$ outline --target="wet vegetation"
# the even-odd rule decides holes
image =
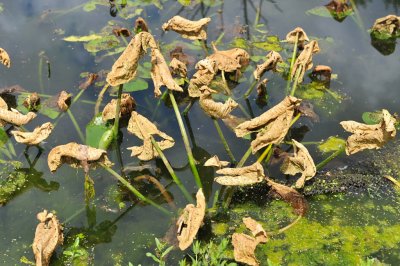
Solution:
[[[296,8],[294,3],[266,1],[191,1],[77,0],[66,6],[36,12],[34,29],[51,28],[54,44],[41,46],[34,37],[28,41],[32,44],[19,51],[19,36],[11,34],[0,40],[0,61],[3,65],[0,74],[0,134],[0,213],[4,235],[1,241],[1,263],[39,265],[378,265],[395,264],[400,261],[399,156],[400,150],[396,136],[400,121],[396,112],[398,93],[391,101],[379,94],[366,93],[380,104],[365,105],[356,89],[367,85],[350,75],[367,68],[364,80],[376,79],[381,89],[394,94],[383,84],[398,84],[398,57],[395,47],[400,35],[400,20],[397,1],[385,1],[385,8],[394,13],[370,18],[361,11],[369,2],[334,0],[321,5],[307,4],[303,13],[298,15],[304,25],[285,21],[282,15],[269,14],[264,5],[284,14]],[[337,34],[345,24],[360,36],[353,45],[362,47],[368,42],[390,66],[352,55],[358,51],[338,53],[347,39]],[[0,27],[1,34],[12,29],[8,21],[20,4],[0,2],[0,19],[6,21],[9,28]],[[80,16],[89,18],[86,27],[62,27]],[[37,66],[33,67],[32,59],[20,56],[39,46],[40,50],[35,59]],[[311,22],[324,24],[326,28],[322,32]],[[32,13],[33,5],[20,9]]]

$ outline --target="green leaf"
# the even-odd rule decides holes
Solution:
[[[83,10],[86,12],[90,12],[96,9],[96,3],[94,2],[90,2],[86,3],[83,7]]]
[[[60,112],[50,107],[45,106],[47,105],[42,105],[39,112],[44,115],[54,120],[55,119],[59,116]]]
[[[370,125],[379,124],[383,117],[382,112],[383,111],[376,111],[374,112],[364,112],[362,115],[362,119],[366,125],[367,124]]]
[[[179,3],[184,6],[189,6],[191,4],[191,0],[178,0]]]
[[[243,38],[236,38],[238,37],[234,38],[232,42],[230,44],[231,47],[246,49],[248,49],[248,47],[247,40]]]
[[[261,49],[268,51],[274,51],[278,52],[282,50],[282,48],[280,44],[278,36],[268,36],[267,38],[266,36],[266,41],[262,42],[254,42],[253,45],[254,46]]]
[[[5,128],[0,128],[0,147],[3,147],[7,142],[9,138],[5,130],[3,129]]]
[[[88,42],[94,40],[100,39],[104,37],[103,36],[95,34],[89,34],[91,35],[80,36],[76,36],[74,35],[63,38],[64,41],[71,42]]]
[[[97,115],[87,124],[86,129],[86,144],[92,147],[97,148],[99,147],[100,140],[102,139],[103,134],[107,131],[112,128],[112,126],[107,124],[102,121],[101,113]]]
[[[306,12],[307,15],[314,15],[322,17],[326,17],[331,18],[332,16],[329,10],[324,6],[320,6],[311,9],[307,11]]]
[[[124,83],[123,90],[125,92],[131,92],[145,90],[148,88],[148,82],[141,78],[138,78],[136,79],[125,84]]]
[[[344,148],[346,143],[347,142],[343,139],[334,136],[330,136],[326,141],[319,145],[318,144],[318,149],[322,152],[324,153],[333,152]]]
[[[105,36],[99,39],[92,40],[84,44],[84,47],[88,52],[95,53],[102,51],[109,50],[115,48],[119,46],[119,41],[115,36],[111,35],[109,36]]]

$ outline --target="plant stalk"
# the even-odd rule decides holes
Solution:
[[[69,110],[68,108],[67,113],[70,118],[70,119],[72,122],[77,132],[80,139],[81,139],[82,143],[86,142],[85,141],[84,135],[79,126],[79,125],[76,120],[70,109]]]
[[[273,143],[269,144],[267,148],[266,148],[262,154],[257,160],[257,162],[261,163],[269,153],[272,147],[272,144]]]
[[[300,65],[296,72],[295,81],[294,79],[292,90],[290,94],[290,96],[294,96],[298,83],[298,79],[301,71],[302,70],[302,66]]]
[[[223,144],[226,151],[232,162],[232,163],[236,163],[236,160],[225,138],[217,120],[214,118],[212,118],[214,124],[220,138]]]
[[[320,163],[316,165],[316,169],[317,171],[324,167],[325,165],[335,158],[341,154],[345,151],[345,148],[344,147],[336,151],[329,156],[321,162]]]
[[[254,88],[257,83],[257,80],[254,80],[251,84],[247,91],[245,93],[243,97],[246,99],[247,99],[252,92]]]

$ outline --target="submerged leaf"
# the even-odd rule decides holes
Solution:
[[[313,64],[312,60],[312,56],[320,51],[317,41],[314,40],[309,43],[305,45],[303,50],[298,57],[295,62],[292,69],[291,76],[292,80],[294,80],[296,76],[298,83],[302,83],[304,75],[306,71],[312,68]]]
[[[183,211],[176,224],[177,228],[177,236],[179,243],[179,249],[183,250],[187,249],[192,243],[197,234],[198,231],[202,224],[205,215],[206,205],[205,197],[201,188],[197,191],[196,197],[197,205],[195,206],[192,204],[188,204]]]
[[[13,134],[17,142],[29,145],[36,145],[48,138],[48,137],[51,133],[54,127],[50,122],[47,122],[40,126],[41,127],[36,127],[33,132],[26,132],[15,130],[11,131],[11,134]]]
[[[272,51],[270,53],[266,55],[266,59],[265,62],[259,65],[257,65],[256,69],[253,73],[256,80],[259,80],[264,73],[269,70],[276,71],[276,67],[278,63],[283,61],[282,58],[279,53]]]
[[[133,97],[126,93],[121,94],[120,112],[119,116],[125,116],[130,115],[133,110],[135,109],[136,105],[136,103]],[[112,120],[110,119],[115,119],[115,115],[117,102],[119,100],[115,99],[112,99],[110,103],[107,104],[104,108],[102,112],[102,117],[103,121]]]
[[[213,118],[218,118],[222,119],[227,118],[232,110],[236,108],[238,105],[234,100],[230,98],[223,103],[219,102],[215,102],[212,98],[212,92],[216,92],[205,86],[204,86],[199,90],[202,91],[199,102],[200,106],[206,114]]]
[[[346,144],[346,154],[348,155],[353,154],[365,149],[379,149],[390,140],[394,138],[396,134],[396,130],[395,126],[396,120],[390,114],[387,110],[383,109],[382,112],[383,119],[379,124],[373,125],[368,125],[360,123],[353,121],[343,121],[340,123],[345,130],[353,134],[347,139]]]
[[[382,111],[377,111],[373,112],[364,112],[362,115],[362,119],[365,124],[370,125],[379,124],[381,121],[383,117]]]
[[[316,168],[313,160],[311,156],[305,146],[293,139],[292,139],[294,151],[294,156],[290,157],[286,157],[282,166],[281,169],[284,174],[294,175],[301,172],[301,177],[297,180],[296,184],[296,188],[303,188],[305,181],[310,179],[315,176],[316,172]]]
[[[230,164],[228,161],[220,161],[220,160],[216,154],[215,156],[214,156],[207,160],[204,164],[204,166],[214,166],[220,168],[227,166]]]
[[[164,31],[172,30],[182,35],[182,37],[192,40],[198,40],[196,39],[207,40],[207,34],[206,30],[207,24],[212,20],[209,18],[203,18],[197,21],[191,21],[179,16],[175,16],[161,26]]]
[[[11,64],[10,58],[8,54],[4,49],[0,47],[0,63],[1,63],[5,66],[9,68],[10,68]]]
[[[238,168],[224,168],[216,171],[217,174],[222,175],[215,178],[214,181],[222,185],[233,186],[240,186],[251,185],[262,182],[265,177],[264,173],[264,169],[260,163],[257,162],[249,166]]]
[[[280,44],[279,38],[276,36],[267,36],[266,39],[266,41],[262,42],[254,42],[253,45],[258,48],[268,51],[272,51],[279,52],[283,49]]]
[[[94,167],[100,163],[110,166],[112,165],[107,156],[107,152],[104,150],[98,149],[84,145],[73,142],[66,144],[57,146],[51,150],[48,156],[48,165],[51,172],[55,172],[62,164],[66,163],[75,168],[83,167],[86,173],[89,169],[89,167]]]
[[[57,246],[63,244],[64,237],[63,236],[63,229],[61,225],[56,216],[52,213],[48,213],[46,209],[42,212],[37,214],[37,218],[40,222],[36,228],[35,237],[33,242],[32,247],[35,257],[37,266],[46,266],[50,264],[50,259],[53,253]]]
[[[242,137],[253,132],[258,132],[256,139],[252,141],[251,145],[253,153],[270,144],[279,144],[284,138],[290,126],[293,116],[295,107],[300,104],[301,100],[292,96],[288,96],[278,104],[261,115],[243,123],[242,123],[236,127],[235,132],[237,137]]]

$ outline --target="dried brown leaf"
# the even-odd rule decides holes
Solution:
[[[250,56],[248,52],[243,49],[239,48],[235,48],[227,50],[218,50],[213,43],[213,47],[214,53],[223,54],[221,55],[227,56],[235,60],[240,66],[242,68],[246,67],[249,63],[250,61]]]
[[[353,8],[349,6],[347,2],[349,1],[347,0],[332,0],[332,1],[325,5],[325,7],[329,10],[333,12],[339,12],[339,13],[348,11],[349,10]]]
[[[11,64],[10,58],[8,54],[4,49],[0,47],[0,63],[1,63],[5,66],[9,68],[10,68]]]
[[[164,31],[172,30],[182,35],[182,37],[192,40],[198,40],[196,39],[207,40],[207,34],[206,30],[207,24],[212,20],[209,18],[203,18],[197,21],[191,21],[184,18],[180,16],[175,16],[162,25]]]
[[[259,131],[255,140],[252,141],[251,145],[253,153],[266,146],[270,144],[279,144],[284,138],[290,126],[294,112],[295,107],[302,101],[295,97],[291,96],[287,96],[285,99],[275,106],[261,115],[243,123],[237,126],[235,130],[236,136],[242,137],[253,132]]]
[[[305,146],[293,139],[292,139],[294,150],[294,155],[290,157],[286,157],[281,169],[284,174],[294,175],[301,172],[301,177],[297,180],[296,184],[296,188],[300,188],[304,187],[305,181],[310,179],[315,176],[316,172],[316,168],[313,160],[311,156]]]
[[[94,73],[89,73],[85,81],[83,82],[79,85],[79,89],[85,90],[86,89],[96,81],[96,80],[99,76],[98,74]]]
[[[202,93],[199,102],[200,106],[206,114],[213,118],[218,118],[222,119],[227,118],[232,110],[236,108],[238,105],[234,100],[230,98],[225,101],[225,103],[217,102],[216,102],[212,99],[212,95],[211,93],[216,91],[214,91],[205,86],[203,86],[200,90]]]
[[[380,18],[377,19],[372,27],[371,31],[376,31],[384,33],[388,33],[393,35],[397,34],[395,33],[400,30],[400,16],[392,15],[388,15],[388,16]]]
[[[63,229],[61,225],[56,216],[52,213],[48,213],[46,209],[42,212],[37,214],[37,218],[40,222],[36,228],[35,235],[32,247],[34,253],[37,266],[46,266],[50,264],[50,259],[54,251],[58,245],[62,245],[64,240],[63,235]]]
[[[127,37],[131,36],[131,31],[130,33],[129,29],[122,27],[114,27],[112,31],[115,36],[117,37],[124,36],[122,37]]]
[[[32,93],[24,100],[23,105],[29,110],[37,110],[39,108],[40,102],[40,98],[38,94],[39,93],[33,92],[35,93]]]
[[[15,138],[17,142],[29,145],[37,145],[41,142],[48,138],[48,137],[51,133],[54,127],[50,122],[47,122],[40,126],[35,128],[33,132],[26,132],[15,130],[11,131],[11,133]]]
[[[214,166],[220,168],[228,166],[230,163],[227,161],[220,161],[220,160],[216,154],[215,156],[214,156],[207,160],[204,164],[204,166]]]
[[[221,71],[230,72],[237,71],[247,66],[250,60],[249,54],[244,50],[240,48],[235,48],[228,50],[223,51],[216,48],[214,44],[213,46],[214,53],[207,57],[208,60],[214,61],[217,69]]]
[[[298,57],[295,62],[292,69],[291,76],[291,77],[293,81],[296,76],[298,76],[297,82],[300,83],[303,81],[304,75],[307,70],[311,69],[313,65],[312,60],[312,56],[320,51],[317,41],[314,40],[305,45],[303,50]]]
[[[279,53],[275,52],[276,51],[272,51],[266,55],[266,59],[265,62],[259,65],[257,65],[256,69],[253,73],[256,80],[259,80],[264,73],[269,70],[276,71],[276,67],[279,62],[282,62],[282,58]]]
[[[396,130],[395,125],[396,119],[390,115],[390,114],[387,110],[383,109],[382,114],[383,117],[380,123],[375,125],[368,125],[360,123],[353,121],[343,121],[340,123],[345,130],[353,134],[347,139],[346,144],[346,154],[348,155],[353,154],[365,149],[379,149],[390,140],[394,138],[396,134]]]
[[[256,266],[259,265],[259,264],[255,256],[255,250],[258,244],[258,241],[254,238],[245,234],[241,233],[234,233],[232,236],[232,244],[234,248],[234,257],[235,261],[247,264],[248,265]]]
[[[193,76],[190,80],[188,88],[189,96],[195,98],[200,97],[201,93],[200,88],[203,86],[207,86],[210,84],[214,77],[216,73],[216,65],[215,61],[210,60],[207,58],[202,60],[201,60],[196,64],[195,68],[198,70]]]
[[[264,173],[264,169],[260,163],[257,162],[249,166],[238,168],[224,168],[216,171],[217,174],[222,175],[215,178],[214,181],[222,185],[233,186],[242,186],[251,185],[262,182],[265,177]]]
[[[136,105],[136,103],[133,97],[126,93],[123,93],[121,96],[120,113],[120,117],[130,115],[133,110],[135,109]],[[102,120],[105,121],[113,119],[115,119],[115,115],[117,102],[118,100],[116,99],[112,99],[110,103],[107,104],[104,108],[102,112]]]
[[[187,68],[185,64],[185,63],[182,62],[175,58],[173,58],[170,63],[169,66],[171,70],[172,75],[175,75],[184,78],[187,76]]]
[[[289,32],[286,36],[286,40],[288,43],[292,43],[294,44],[296,40],[296,36],[297,36],[298,42],[298,46],[299,48],[303,48],[304,47],[304,43],[309,41],[309,39],[305,31],[300,27],[296,27],[295,29]]]
[[[65,91],[61,91],[58,96],[57,102],[57,106],[58,106],[60,110],[65,111],[67,111],[71,103],[71,97],[73,96]]]
[[[8,110],[7,108],[7,104],[5,103],[3,99],[2,98],[2,102],[0,105],[2,106],[0,109],[0,125],[4,126],[8,123],[18,126],[20,126],[24,125],[28,123],[36,117],[36,114],[32,112],[29,112],[25,115],[20,113],[15,109]]]
[[[319,65],[315,66],[311,74],[314,77],[322,81],[330,81],[332,73],[332,71],[331,67],[324,65]]]
[[[266,232],[263,228],[262,225],[255,220],[250,217],[245,217],[244,219],[243,217],[243,222],[245,225],[252,233],[258,243],[265,243],[268,241],[268,237]]]
[[[141,160],[145,161],[153,159],[159,155],[155,148],[153,147],[150,136],[157,135],[163,139],[157,142],[161,150],[165,150],[174,146],[174,139],[163,132],[157,129],[157,127],[145,117],[134,111],[132,111],[127,130],[134,135],[143,140],[143,146],[134,146],[128,149],[132,151],[131,156],[137,156]]]
[[[62,164],[66,163],[75,168],[83,167],[86,173],[89,169],[89,167],[96,167],[97,164],[101,163],[110,166],[112,165],[107,156],[107,152],[104,150],[91,147],[73,142],[66,144],[57,146],[51,150],[48,156],[48,165],[51,172],[55,172]]]
[[[149,29],[146,21],[141,17],[137,18],[135,22],[134,27],[136,33],[141,32],[149,32]]]
[[[187,249],[192,243],[197,234],[198,231],[202,224],[205,215],[206,205],[205,197],[201,188],[197,191],[196,197],[197,205],[195,206],[192,204],[188,204],[183,211],[176,224],[177,228],[177,236],[179,243],[179,249],[183,250]]]
[[[292,188],[275,182],[269,179],[267,179],[268,185],[271,186],[271,191],[273,195],[274,196],[283,200],[289,203],[292,207],[297,215],[303,216],[307,213],[308,207],[307,202],[303,195],[302,196],[299,192]]]
[[[172,59],[174,58],[184,63],[186,65],[195,63],[194,62],[194,58],[193,58],[189,56],[183,52],[183,48],[181,46],[177,46],[177,47],[173,49],[170,53],[170,58]]]

